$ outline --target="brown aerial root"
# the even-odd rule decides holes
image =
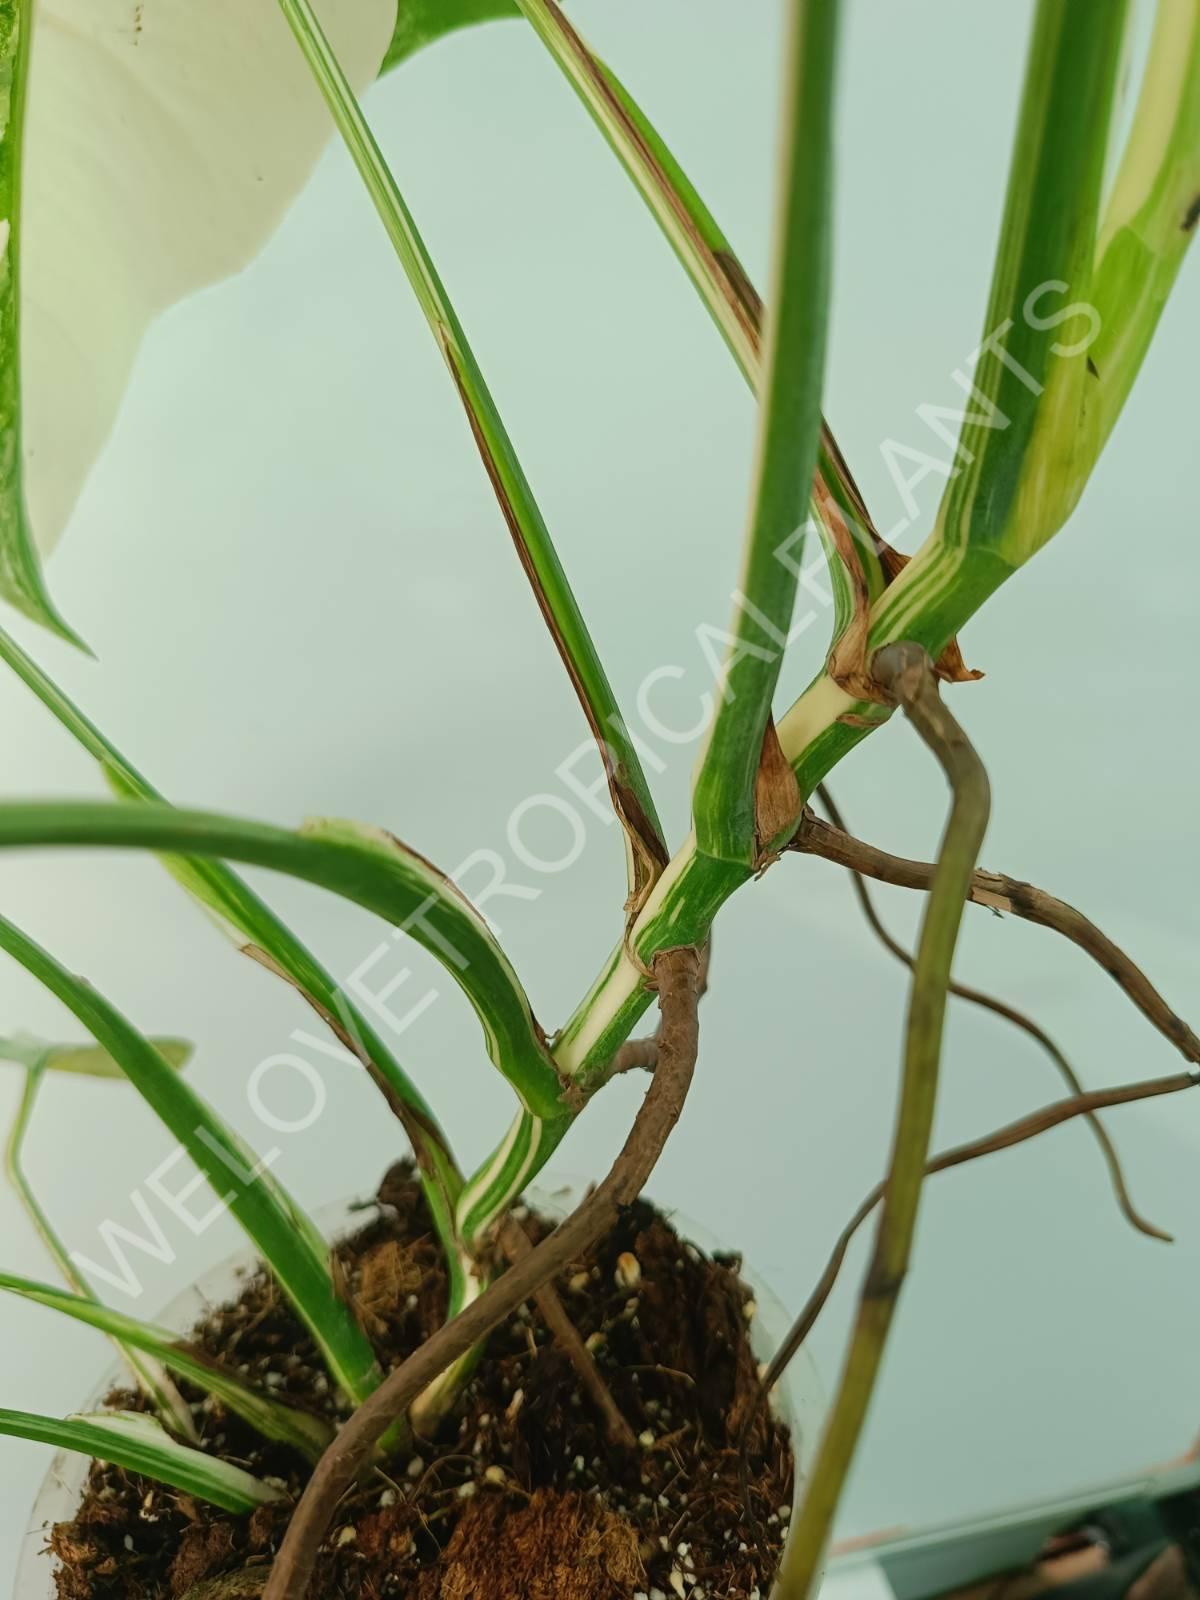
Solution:
[[[955,1146],[932,1158],[925,1166],[926,1178],[1029,1141],[1076,1118],[1093,1116],[1100,1110],[1200,1087],[1200,1071],[1196,1071],[1085,1093],[1055,1102],[1008,1124],[986,1136]],[[886,1182],[880,1182],[869,1192],[841,1232],[817,1284],[781,1346],[761,1376],[758,1405],[749,1409],[739,1442],[743,1463],[743,1495],[752,1527],[754,1522],[748,1482],[745,1476],[745,1447],[758,1411],[809,1336],[834,1287],[854,1236],[886,1193]]]
[[[533,1293],[533,1298],[549,1331],[573,1365],[581,1385],[592,1401],[603,1420],[609,1442],[633,1453],[638,1447],[636,1435],[617,1405],[597,1365],[566,1310],[552,1282],[548,1281]],[[514,1265],[528,1257],[535,1248],[516,1219],[508,1218],[500,1229],[499,1242],[510,1263]]]
[[[878,651],[870,668],[939,761],[951,786],[952,804],[936,867],[878,858],[873,865],[889,868],[888,879],[929,889],[910,990],[899,1103],[888,1172],[842,1234],[813,1297],[764,1377],[753,1416],[802,1342],[832,1289],[854,1233],[879,1203],[881,1208],[873,1252],[859,1292],[857,1311],[837,1387],[798,1514],[792,1524],[774,1587],[779,1600],[808,1600],[878,1379],[880,1366],[908,1269],[923,1182],[931,1172],[1022,1141],[1069,1117],[1090,1114],[1106,1106],[1190,1087],[1200,1081],[1200,1071],[1091,1095],[1080,1095],[942,1158],[929,1157],[946,1001],[951,989],[950,971],[964,902],[973,899],[1011,909],[1061,929],[1093,951],[1105,948],[1110,971],[1118,957],[1131,969],[1133,965],[1080,914],[1027,885],[979,872],[976,863],[988,813],[988,780],[965,735],[938,696],[932,663],[921,648],[907,643]],[[840,830],[806,816],[801,834],[821,834],[829,849],[817,851],[868,873],[871,852]],[[757,1534],[748,1503],[748,1521]]]
[[[1040,1046],[1056,1067],[1072,1094],[1078,1096],[1085,1092],[1084,1085],[1058,1045],[1035,1020],[1007,1002],[971,986],[952,981],[949,986],[950,994],[1002,1018],[1023,1031]],[[1100,1118],[1092,1112],[1087,1118],[1107,1166],[1112,1186],[1122,1213],[1136,1231],[1166,1243],[1173,1242],[1172,1236],[1152,1223],[1138,1211],[1132,1199],[1118,1154]],[[887,929],[872,898],[863,874],[853,867],[849,869],[857,901],[869,926],[885,949],[911,971],[914,957]],[[826,785],[822,784],[815,790],[832,823],[845,833],[850,834],[840,810]]]
[[[264,1590],[263,1600],[304,1600],[320,1549],[341,1497],[370,1462],[374,1449],[423,1388],[613,1227],[621,1210],[640,1195],[681,1113],[692,1078],[698,1046],[699,955],[693,948],[681,948],[660,953],[653,962],[661,1016],[657,1068],[625,1143],[609,1173],[567,1219],[398,1367],[351,1417],[318,1464],[294,1514]]]
[[[970,901],[1044,926],[1074,942],[1105,970],[1149,1021],[1192,1063],[1200,1063],[1200,1038],[1170,1006],[1133,960],[1078,909],[1034,886],[1006,875],[976,869],[969,890]],[[936,866],[885,852],[806,812],[789,849],[822,857],[875,880],[905,888],[929,890]]]

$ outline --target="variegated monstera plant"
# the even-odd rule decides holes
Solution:
[[[1092,952],[1194,1064],[1200,1045],[1142,976],[1085,918],[1032,889],[974,871],[988,805],[986,778],[935,684],[966,677],[956,632],[1069,518],[1130,391],[1200,216],[1200,0],[1157,0],[1146,47],[1135,0],[1038,0],[983,340],[966,375],[955,470],[925,544],[907,560],[881,539],[820,411],[830,273],[831,134],[840,0],[790,0],[775,261],[765,312],[732,247],[643,110],[549,0],[0,0],[0,594],[28,617],[79,643],[51,597],[41,568],[112,425],[144,331],[165,306],[246,264],[265,241],[337,126],[443,355],[512,538],[601,752],[629,863],[623,936],[575,1011],[549,1039],[488,924],[442,873],[394,838],[355,823],[320,822],[297,831],[171,807],[6,634],[3,658],[100,765],[117,798],[111,803],[0,804],[0,843],[153,850],[245,950],[295,987],[361,1062],[408,1134],[448,1266],[452,1300],[446,1327],[385,1381],[356,1312],[337,1294],[325,1243],[298,1206],[180,1075],[185,1046],[147,1039],[104,998],[1,917],[0,944],[73,1011],[95,1046],[59,1047],[18,1035],[0,1044],[26,1082],[8,1170],[70,1287],[3,1276],[1,1286],[106,1330],[119,1344],[158,1415],[55,1419],[2,1411],[0,1430],[63,1445],[159,1478],[231,1509],[250,1508],[279,1491],[201,1449],[172,1377],[205,1386],[265,1435],[304,1451],[316,1465],[268,1584],[269,1600],[299,1600],[338,1494],[371,1456],[454,1406],[462,1374],[488,1330],[591,1241],[641,1188],[679,1112],[694,1058],[701,958],[722,902],[791,847],[817,851],[859,870],[930,890],[914,972],[892,1166],[852,1228],[882,1199],[875,1249],[842,1377],[777,1583],[780,1597],[809,1593],[877,1373],[913,1235],[923,1174],[1104,1105],[1192,1085],[1196,1071],[1099,1095],[1078,1094],[978,1145],[928,1161],[943,1016],[961,908],[970,898],[1054,925]],[[758,467],[724,669],[694,785],[692,832],[670,849],[641,762],[536,500],[457,316],[355,94],[449,30],[503,17],[532,28],[638,189],[760,403]],[[23,1176],[21,1146],[43,1074],[64,1069],[124,1076],[138,1089],[233,1211],[317,1342],[350,1416],[338,1434],[232,1374],[202,1366],[169,1333],[106,1309],[79,1274]],[[288,873],[371,909],[432,951],[475,1006],[489,1059],[513,1088],[517,1115],[479,1171],[463,1172],[433,1110],[375,1028],[228,862]],[[954,803],[936,867],[895,861],[815,819],[805,804],[828,771],[900,705],[947,771]],[[620,1160],[578,1212],[509,1270],[494,1276],[489,1242],[589,1100],[631,1058],[626,1041],[657,992],[661,1027],[632,1054],[654,1068],[650,1089]],[[825,548],[836,619],[824,670],[776,720],[771,705],[793,617],[805,535]],[[841,1258],[837,1253],[788,1350],[802,1338]]]

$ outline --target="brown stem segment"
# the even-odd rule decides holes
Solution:
[[[1079,910],[1028,883],[1004,875],[979,870],[974,873],[968,895],[972,902],[1037,923],[1069,938],[1094,959],[1161,1033],[1168,1038],[1189,1062],[1200,1063],[1200,1039],[1182,1018],[1175,1013],[1132,959]],[[925,891],[932,886],[936,865],[900,857],[858,840],[807,812],[789,848],[814,854],[882,882]]]
[[[1085,1094],[1084,1086],[1060,1048],[1038,1023],[1008,1003],[972,986],[951,982],[949,991],[952,995],[1002,1018],[1023,1031],[1045,1050],[1074,1096]],[[1093,1113],[1088,1115],[1088,1122],[1104,1157],[1118,1204],[1123,1214],[1134,1229],[1160,1241],[1172,1243],[1172,1237],[1140,1214],[1133,1202],[1116,1149],[1099,1117]],[[913,956],[890,932],[880,917],[862,873],[852,866],[850,872],[855,894],[865,918],[878,939],[893,956],[911,970],[913,965]],[[816,792],[832,823],[844,833],[849,834],[845,821],[828,787],[820,783]]]
[[[593,1357],[567,1313],[553,1284],[548,1281],[532,1294],[544,1322],[557,1343],[570,1360],[582,1385],[603,1420],[609,1442],[631,1452],[638,1448],[636,1435],[617,1405]],[[534,1248],[522,1227],[510,1218],[502,1225],[499,1243],[513,1266],[528,1257]]]
[[[960,726],[940,699],[932,664],[921,647],[905,643],[883,647],[870,663],[874,678],[903,710],[944,770],[952,791],[952,803],[918,943],[909,1002],[902,1080],[890,1166],[875,1246],[860,1293],[859,1308],[838,1387],[803,1500],[782,1558],[775,1590],[776,1600],[807,1600],[817,1578],[832,1523],[869,1408],[912,1249],[934,1115],[950,970],[962,916],[991,805],[987,774]]]
[[[604,1074],[603,1082],[630,1071],[654,1071],[658,1057],[658,1038],[656,1034],[628,1041],[618,1051]]]
[[[351,1417],[317,1467],[297,1507],[264,1590],[263,1600],[304,1600],[321,1544],[340,1500],[370,1460],[377,1443],[429,1382],[578,1256],[584,1254],[617,1220],[621,1210],[640,1195],[681,1113],[692,1078],[698,1046],[699,959],[696,950],[685,948],[660,953],[653,964],[662,1021],[657,1069],[622,1150],[607,1177],[551,1234],[486,1290],[482,1296],[432,1336],[388,1378]]]

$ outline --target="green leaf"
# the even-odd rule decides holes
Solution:
[[[40,802],[0,806],[0,847],[22,844],[86,844],[225,858],[267,868],[320,886],[373,911],[413,937],[439,959],[473,1005],[483,1027],[488,1054],[515,1089],[526,1109],[549,1120],[563,1116],[562,1086],[518,978],[487,925],[454,884],[429,863],[385,832],[354,822],[317,819],[296,833],[264,824],[148,803],[138,807],[116,804]]]
[[[297,835],[259,829],[257,840],[251,840],[242,823],[222,824],[232,836],[230,854],[253,849],[265,866],[272,859],[281,869],[331,889],[390,920],[435,955],[466,994],[483,1025],[489,1056],[508,1080],[527,1109],[545,1118],[562,1115],[562,1087],[519,979],[484,919],[444,873],[388,833],[361,823],[337,819],[311,819]]]
[[[284,1498],[281,1492],[231,1464],[176,1442],[149,1416],[128,1412],[77,1414],[62,1420],[25,1412],[0,1409],[0,1433],[76,1452],[166,1484],[237,1515]]]
[[[182,1343],[172,1331],[119,1313],[93,1300],[16,1275],[0,1272],[0,1288],[102,1331],[120,1343],[149,1354],[176,1375],[217,1398],[264,1437],[294,1447],[315,1462],[333,1437],[331,1425],[260,1393],[208,1357]]]
[[[422,48],[459,29],[479,23],[513,17],[518,14],[513,0],[399,0],[395,31],[381,69],[381,74],[392,69]]]
[[[789,767],[775,755],[774,734],[768,728],[772,700],[792,619],[801,553],[796,541],[805,526],[818,445],[829,289],[832,180],[832,117],[838,0],[811,0],[795,7],[784,118],[785,161],[775,242],[776,264],[759,435],[757,483],[718,705],[692,796],[698,850],[717,858],[755,864],[799,815],[800,799]]]
[[[600,751],[612,803],[627,840],[629,905],[639,907],[669,858],[641,761],[534,494],[459,319],[391,171],[369,127],[334,50],[320,28],[309,0],[278,0],[358,170],[449,369],[499,506],[538,604]]]
[[[8,236],[0,283],[0,591],[27,614],[72,638],[44,592],[34,545],[46,554],[65,526],[86,475],[109,434],[141,340],[152,319],[182,298],[241,269],[256,255],[309,175],[328,138],[328,120],[270,0],[147,0],[0,0],[0,224]],[[375,78],[395,30],[397,0],[321,0],[321,10],[352,81],[363,87]],[[28,17],[36,14],[36,48],[30,62]]]
[[[152,1046],[96,989],[77,977],[8,920],[0,917],[0,949],[6,950],[62,1002],[122,1066],[127,1077],[191,1159],[254,1242],[319,1345],[338,1384],[358,1404],[378,1382],[379,1373],[371,1346],[333,1284],[324,1240],[266,1167]],[[115,805],[99,808],[131,819],[140,816],[136,808]]]
[[[260,898],[221,861],[167,856],[163,861],[176,879],[244,950],[265,953],[273,967],[300,992],[341,1038],[344,1033],[399,1115],[416,1154],[426,1199],[447,1260],[455,1304],[465,1289],[461,1256],[453,1225],[453,1212],[463,1182],[447,1139],[430,1106],[366,1016],[347,1001],[332,977]],[[114,793],[128,801],[166,803],[163,797],[12,638],[0,628],[0,655],[79,744],[96,760]]]

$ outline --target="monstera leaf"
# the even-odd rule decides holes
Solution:
[[[329,116],[273,0],[0,0],[0,574],[0,593],[31,617],[69,635],[46,592],[38,559],[58,539],[92,463],[111,429],[142,336],[156,314],[195,290],[232,274],[254,258],[307,178],[331,133]],[[396,0],[320,0],[318,11],[350,79],[361,89],[375,78],[396,34]]]
[[[196,290],[238,272],[258,253],[307,179],[331,132],[329,115],[274,0],[0,0],[0,596],[65,637],[76,637],[47,592],[40,559],[55,545],[115,419],[143,334],[157,314]],[[519,14],[513,0],[319,0],[315,10],[356,90],[445,34],[478,23]]]

